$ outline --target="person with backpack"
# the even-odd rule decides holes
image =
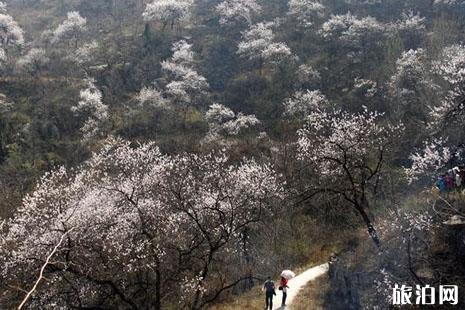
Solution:
[[[463,187],[465,182],[465,168],[462,166],[459,167],[459,171],[458,176],[459,174],[460,178],[462,181],[461,187]]]
[[[279,290],[282,290],[282,306],[283,308],[286,304],[287,293],[287,289],[289,288],[287,284],[288,284],[288,280],[286,278],[282,277],[281,278],[280,283]]]
[[[452,172],[451,174],[450,172],[446,174],[444,178],[446,191],[450,192],[451,191],[454,189],[455,181],[453,177],[452,176]]]
[[[275,289],[275,285],[273,281],[272,282],[271,277],[267,277],[267,279],[264,284],[263,287],[263,291],[265,291],[266,303],[266,309],[272,310],[273,308],[273,296],[276,295]]]
[[[460,168],[458,167],[454,167],[453,170],[455,174],[455,187],[457,190],[461,188],[462,187],[462,183],[463,181],[462,176],[460,172]]]
[[[455,185],[456,189],[460,191],[464,185],[465,181],[465,171],[464,171],[462,166],[456,166],[458,167],[454,167],[453,169],[455,173]]]
[[[438,188],[440,193],[443,193],[446,189],[446,187],[444,175],[440,175],[438,178],[437,182],[436,183],[437,188]]]

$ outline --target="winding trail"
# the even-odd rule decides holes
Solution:
[[[328,263],[327,263],[308,269],[289,281],[288,284],[286,307],[281,307],[282,291],[276,289],[276,295],[273,300],[273,310],[284,309],[288,310],[292,309],[292,303],[294,299],[299,293],[300,290],[309,282],[314,280],[318,277],[326,273],[329,267]]]

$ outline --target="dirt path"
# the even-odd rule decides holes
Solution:
[[[313,280],[327,272],[329,267],[327,263],[324,264],[310,268],[296,276],[296,277],[288,281],[288,285],[286,307],[281,307],[282,291],[277,290],[276,295],[273,300],[274,307],[272,308],[275,310],[281,309],[292,310],[292,303],[294,299],[299,293],[300,290],[309,282]]]

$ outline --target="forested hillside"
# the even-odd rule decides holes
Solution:
[[[238,298],[282,269],[324,262],[333,254],[328,288],[321,303],[328,309],[386,309],[392,306],[393,285],[459,285],[459,307],[465,303],[463,287],[465,283],[465,172],[465,0],[9,0],[0,3],[0,309],[203,309]]]

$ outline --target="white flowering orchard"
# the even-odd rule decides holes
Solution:
[[[183,154],[175,156],[163,155],[153,142],[132,147],[127,141],[111,138],[86,163],[75,169],[61,168],[44,176],[34,191],[26,197],[15,217],[4,224],[8,231],[1,240],[0,254],[2,278],[9,283],[30,289],[42,265],[46,280],[34,291],[28,303],[33,308],[41,308],[47,305],[99,307],[108,299],[131,308],[146,304],[161,310],[163,296],[189,282],[190,289],[180,293],[182,302],[195,309],[202,307],[227,283],[218,286],[212,269],[219,263],[226,263],[237,247],[237,241],[245,229],[260,221],[265,214],[271,214],[274,201],[282,198],[282,187],[272,165],[247,159],[238,164],[230,164],[227,156],[223,153],[203,155]],[[143,277],[153,294],[138,295],[135,284]],[[46,261],[51,252],[53,257]]]
[[[381,243],[368,212],[370,205],[369,201],[371,192],[375,189],[382,171],[388,149],[393,139],[401,130],[400,126],[383,125],[381,121],[381,114],[365,110],[361,113],[353,114],[341,111],[326,111],[318,109],[308,115],[306,125],[298,131],[298,157],[307,164],[318,177],[319,183],[308,189],[305,200],[320,194],[327,194],[339,196],[345,200],[359,213],[366,225],[368,232],[376,244]]]

